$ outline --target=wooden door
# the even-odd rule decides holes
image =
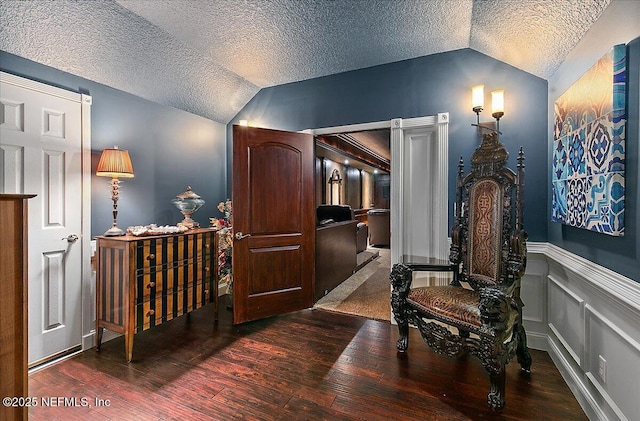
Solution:
[[[234,324],[308,308],[313,305],[315,234],[314,173],[313,135],[247,127],[233,126],[233,209],[234,244],[233,251],[233,300]]]
[[[29,207],[29,254],[28,259],[29,275],[28,298],[29,318],[28,359],[30,365],[37,364],[70,350],[80,348],[82,340],[82,303],[83,245],[91,240],[83,237],[83,147],[90,147],[82,138],[82,106],[81,95],[2,73],[0,100],[2,113],[0,121],[0,158],[2,162],[0,193],[37,193]]]

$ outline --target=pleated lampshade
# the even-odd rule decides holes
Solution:
[[[118,149],[116,145],[111,149],[105,149],[103,150],[98,163],[95,175],[100,176],[116,178],[130,178],[134,177],[133,166],[127,150]]]

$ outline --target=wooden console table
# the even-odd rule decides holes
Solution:
[[[0,298],[0,394],[1,398],[28,398],[28,348],[27,315],[28,259],[27,242],[28,238],[27,227],[27,200],[36,195],[12,194],[0,194],[0,216],[3,226],[0,232],[0,284],[1,291]],[[24,405],[0,405],[0,420],[26,420],[28,415],[28,407]]]
[[[97,236],[96,341],[96,351],[100,350],[104,328],[124,334],[126,359],[129,363],[132,359],[134,335],[177,317],[186,314],[207,304],[214,303],[216,319],[218,310],[217,249],[217,230],[204,228],[190,230],[184,233],[143,237],[129,236],[109,237]]]

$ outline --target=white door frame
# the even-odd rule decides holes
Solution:
[[[75,102],[80,103],[81,111],[81,153],[82,171],[81,182],[82,208],[81,213],[82,221],[80,237],[81,244],[81,275],[82,283],[81,287],[82,311],[82,350],[93,347],[93,329],[95,318],[95,286],[92,279],[91,256],[91,130],[91,113],[92,97],[89,95],[77,93],[14,75],[4,72],[0,72],[0,79],[5,83],[51,95]]]
[[[404,253],[404,248],[402,235],[404,224],[413,223],[430,223],[429,231],[433,234],[430,240],[433,257],[447,258],[448,248],[448,138],[449,113],[438,113],[437,115],[406,119],[401,119],[322,128],[304,130],[315,135],[332,134],[390,128],[391,134],[391,265],[398,263]],[[432,206],[431,210],[433,217],[428,221],[405,221],[403,204],[406,198],[405,190],[403,184],[403,176],[405,168],[405,132],[420,129],[431,129],[435,131],[437,143],[436,147],[437,153],[428,164],[433,165]]]
[[[448,137],[449,113],[439,113],[435,116],[430,116],[407,119],[397,119],[391,120],[391,153],[392,157],[391,166],[391,244],[391,264],[399,263],[404,253],[403,228],[408,224],[427,224],[427,230],[431,237],[425,240],[429,242],[430,256],[447,259],[448,249]],[[433,130],[435,134],[436,145],[434,145],[436,152],[426,164],[433,166],[431,173],[432,179],[429,188],[431,196],[431,216],[430,220],[409,221],[405,220],[404,200],[409,199],[403,182],[406,164],[405,140],[407,132],[414,130]]]

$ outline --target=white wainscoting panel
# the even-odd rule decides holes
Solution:
[[[523,321],[527,335],[527,346],[533,349],[547,350],[547,284],[546,279],[548,268],[546,257],[542,254],[529,252],[527,259],[527,268],[521,282],[521,298],[524,302],[523,315]]]
[[[585,301],[579,296],[566,287],[558,280],[556,276],[550,274],[548,277],[549,282],[548,287],[548,316],[550,333],[550,340],[558,340],[569,355],[579,367],[583,358],[584,330],[584,309]]]
[[[547,273],[544,281],[547,289],[546,311],[548,324],[548,352],[587,415],[591,420],[640,420],[640,283],[548,243],[534,243],[529,248],[531,258],[543,256],[547,262]],[[529,296],[540,292],[525,285],[532,279],[525,276],[523,283],[523,297],[526,304],[533,299]],[[606,361],[606,373],[600,374],[600,356]],[[529,329],[530,317],[525,317],[525,326]],[[541,334],[535,330],[527,336]],[[544,271],[537,267],[536,272]],[[535,362],[531,369],[535,371]]]
[[[593,393],[600,406],[609,419],[632,419],[627,415],[640,416],[640,401],[639,397],[640,379],[640,344],[618,326],[590,306],[586,306],[586,343],[584,347],[588,350],[585,359],[585,370],[586,376],[589,381],[588,387],[593,388]],[[606,362],[604,372],[600,372],[600,357]]]

